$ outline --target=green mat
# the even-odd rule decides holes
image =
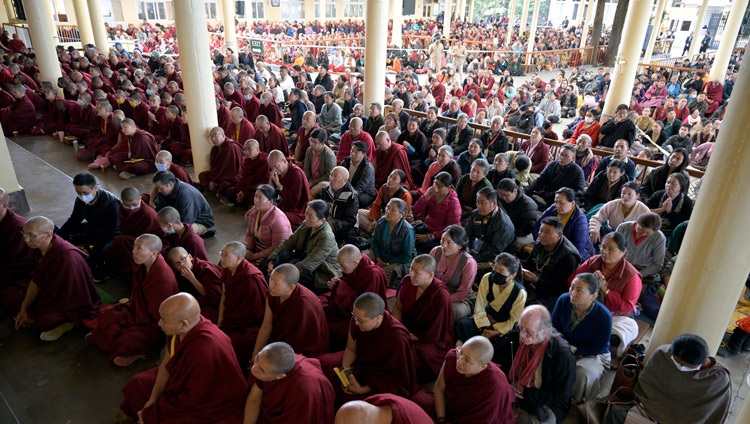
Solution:
[[[100,287],[96,285],[96,289],[101,299],[102,304],[114,304],[118,302],[118,299],[116,299]]]

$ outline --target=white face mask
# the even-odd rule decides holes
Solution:
[[[164,171],[168,170],[168,168],[167,164],[157,163],[155,163],[155,168],[156,166],[157,171]]]
[[[690,367],[682,365],[674,359],[674,356],[670,356],[674,364],[678,369],[679,371],[684,372],[691,372],[698,371],[701,367],[701,365],[693,366],[695,367]]]
[[[165,227],[161,227],[161,228],[164,233],[168,235],[176,233],[175,232],[175,230],[173,228]]]
[[[585,121],[588,125],[589,124],[593,123],[593,118],[591,117],[585,117]]]
[[[90,204],[92,202],[93,202],[95,195],[93,194],[89,194],[85,195],[82,195],[78,197],[86,204]]]

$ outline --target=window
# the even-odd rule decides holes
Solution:
[[[360,18],[364,17],[364,0],[351,0],[345,5],[344,14],[344,18]]]
[[[315,17],[316,19],[331,18],[336,18],[336,3],[330,0],[316,0],[315,5],[314,3]],[[321,16],[321,11],[320,13],[321,6],[321,2],[325,8],[325,16]]]
[[[55,0],[50,3],[52,3],[54,19],[55,22],[68,22],[68,18],[66,10],[66,6],[64,0]]]
[[[174,20],[173,5],[172,0],[136,0],[136,8],[139,20],[143,20],[145,19],[149,21],[160,20]]]
[[[281,20],[305,20],[305,5],[304,0],[287,0],[282,2],[281,3]]]
[[[214,20],[218,19],[217,16],[217,0],[205,0],[206,15],[208,20]]]
[[[252,18],[255,19],[265,19],[265,0],[251,0]]]

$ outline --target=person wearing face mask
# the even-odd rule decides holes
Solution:
[[[69,101],[65,101],[69,118],[64,125],[63,131],[58,132],[58,137],[64,137],[65,133],[78,138],[81,144],[87,143],[90,136],[94,132],[93,128],[96,128],[98,122],[96,108],[92,105],[90,94],[84,92],[80,94],[75,102]]]
[[[615,117],[610,119],[601,126],[600,134],[604,136],[600,141],[594,140],[593,147],[599,146],[603,147],[614,148],[615,142],[621,139],[626,140],[630,146],[635,139],[637,132],[635,125],[631,120],[627,119],[628,110],[628,106],[624,104],[620,104],[617,108]]]
[[[208,260],[207,254],[204,241],[195,231],[192,226],[182,221],[180,214],[175,208],[167,206],[160,210],[157,215],[157,220],[161,230],[165,253],[173,247],[182,247],[194,257],[204,260]]]
[[[132,255],[135,239],[142,234],[159,234],[160,230],[156,211],[143,200],[137,188],[127,186],[121,193],[121,204],[119,208],[119,221],[120,233],[114,237],[113,243],[106,247],[104,253],[107,275],[130,274],[135,266]]]
[[[568,141],[572,144],[576,144],[579,137],[584,134],[589,136],[591,140],[596,140],[598,141],[601,128],[594,110],[589,108],[585,113],[583,120],[576,125],[572,135]]]
[[[9,105],[0,109],[0,122],[7,135],[16,132],[27,135],[36,122],[36,109],[26,93],[26,87],[21,84],[15,84],[11,90],[12,100]]]
[[[89,254],[88,262],[95,276],[99,278],[104,266],[103,254],[104,250],[113,240],[119,229],[119,209],[121,201],[113,194],[99,187],[96,178],[85,171],[76,175],[72,181],[77,195],[71,215],[57,233],[63,239],[75,245],[83,245]]]
[[[690,422],[717,423],[724,422],[728,415],[732,397],[732,384],[729,371],[710,356],[707,344],[699,335],[684,334],[675,338],[671,344],[661,346],[655,350],[644,367],[634,389],[636,402],[623,405],[614,405],[610,410],[605,422],[615,424],[623,423],[630,412],[638,416],[647,416],[650,420],[665,424],[682,423],[689,417]]]

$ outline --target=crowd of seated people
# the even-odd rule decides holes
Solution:
[[[83,169],[73,180],[76,197],[70,218],[58,230],[48,218],[22,219],[8,208],[7,194],[0,189],[0,230],[16,243],[0,264],[13,281],[2,281],[3,309],[15,315],[17,328],[30,327],[46,342],[94,319],[98,324],[88,337],[117,366],[128,366],[170,342],[169,356],[149,380],[140,375],[133,383],[152,387],[172,361],[188,361],[185,338],[197,328],[219,341],[230,375],[250,376],[245,416],[274,415],[273,401],[293,392],[293,382],[316,374],[325,415],[350,402],[413,401],[436,419],[462,421],[464,394],[450,386],[482,376],[507,394],[504,402],[485,406],[498,416],[507,414],[512,399],[541,422],[564,416],[570,403],[597,392],[601,374],[637,335],[636,306],[642,285],[661,270],[670,234],[692,213],[693,201],[688,195],[690,150],[713,142],[726,99],[718,100],[714,82],[706,85],[718,116],[688,138],[689,128],[676,121],[677,107],[649,104],[664,121],[649,128],[665,134],[666,161],[639,180],[633,158],[638,145],[652,151],[628,105],[619,105],[616,116],[597,128],[602,104],[577,109],[579,120],[562,139],[568,142],[555,158],[545,140],[554,134],[535,98],[570,86],[585,91],[593,80],[607,84],[606,75],[561,78],[552,85],[537,79],[520,84],[512,98],[492,89],[481,95],[485,69],[468,70],[458,89],[476,92],[473,103],[446,90],[447,81],[431,75],[426,92],[427,117],[420,119],[403,110],[407,94],[417,97],[423,88],[402,84],[385,104],[361,105],[354,94],[354,78],[342,78],[343,89],[295,86],[307,77],[300,69],[281,67],[277,73],[260,65],[217,66],[214,77],[218,123],[203,141],[211,144],[210,169],[192,178],[182,166],[192,165],[191,142],[178,58],[115,49],[106,57],[91,45],[82,52],[57,50],[64,77],[58,82],[41,81],[22,53],[2,69],[13,77],[0,112],[3,127],[74,144]],[[211,237],[217,226],[211,209],[222,204],[241,205],[247,225],[245,239],[224,245],[219,266],[209,263],[202,237]],[[153,399],[127,390],[123,412],[131,417],[181,409],[186,401],[166,392]],[[128,302],[102,311],[93,283],[122,273],[133,277],[132,294]],[[140,178],[154,183],[152,191],[142,195],[130,186],[118,196],[101,188],[95,175],[111,168],[123,179]],[[489,129],[479,134],[468,124],[478,113],[476,99],[501,104],[507,113],[489,117]],[[49,302],[55,273],[75,281],[76,295]],[[503,129],[529,133],[529,140],[510,142]],[[185,388],[197,383],[183,368],[168,376],[183,379]],[[611,157],[592,157],[595,146],[614,148]],[[394,310],[387,309],[386,288],[397,289]],[[427,397],[417,387],[436,381],[438,385]],[[352,371],[343,385],[333,367]],[[698,96],[684,107],[701,108],[706,100]],[[335,317],[340,328],[328,335],[328,321]],[[468,365],[445,369],[454,360]],[[544,357],[532,352],[542,344]],[[512,75],[503,85],[513,89]],[[340,144],[328,136],[339,132]]]

